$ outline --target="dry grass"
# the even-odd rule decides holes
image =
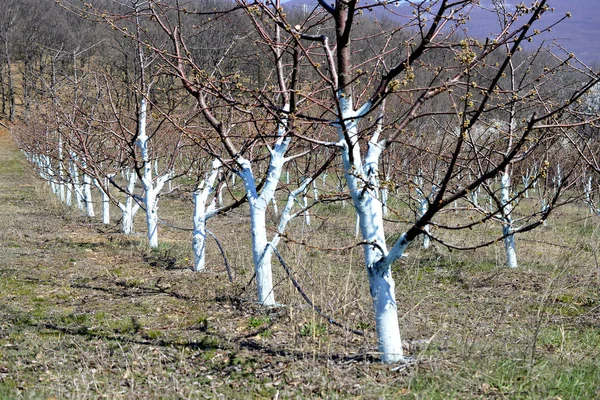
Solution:
[[[521,267],[515,271],[504,268],[501,245],[467,253],[451,252],[437,247],[425,252],[414,246],[409,249],[410,256],[395,267],[401,328],[407,351],[416,361],[400,368],[378,364],[370,300],[359,249],[326,252],[288,242],[281,245],[281,252],[314,303],[352,329],[365,329],[365,336],[358,336],[330,325],[310,310],[286,277],[283,269],[275,265],[277,299],[286,306],[267,310],[255,305],[246,218],[243,209],[210,222],[210,227],[223,243],[234,272],[234,284],[230,284],[214,242],[209,244],[209,272],[197,274],[190,271],[189,233],[161,227],[161,247],[153,252],[144,246],[144,236],[123,237],[116,226],[104,226],[60,205],[49,193],[48,188],[31,176],[8,135],[0,135],[0,288],[0,398],[401,398],[600,398],[600,281],[598,220],[576,205],[566,207],[543,229],[518,237]],[[292,223],[293,236],[324,247],[339,247],[353,242],[354,223],[351,210],[327,205],[309,228],[297,220]],[[172,224],[190,226],[191,208],[186,202],[163,198],[160,214]],[[143,232],[143,221],[140,217],[135,224]]]

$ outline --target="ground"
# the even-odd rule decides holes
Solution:
[[[359,251],[340,251],[329,256],[288,242],[281,251],[290,260],[312,301],[349,328],[366,332],[361,336],[329,324],[308,306],[280,270],[277,276],[280,307],[265,309],[254,303],[250,263],[235,237],[240,237],[242,212],[223,218],[223,225],[213,226],[228,252],[234,275],[231,284],[215,249],[209,256],[208,273],[191,272],[188,249],[179,242],[190,235],[164,232],[159,250],[145,248],[143,235],[127,237],[120,234],[116,223],[106,226],[58,203],[47,185],[37,179],[7,132],[1,132],[0,143],[0,398],[361,398],[582,398],[600,398],[600,267],[598,263],[598,219],[580,205],[566,207],[541,231],[520,237],[521,267],[510,271],[503,266],[500,246],[480,252],[456,253],[436,248],[424,252],[412,246],[408,258],[395,267],[401,330],[409,363],[383,366],[377,359],[372,313]],[[329,222],[322,230],[335,229],[333,218]]]

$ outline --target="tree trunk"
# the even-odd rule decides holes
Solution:
[[[194,254],[194,264],[193,271],[203,271],[205,268],[205,257],[206,235],[206,208],[205,204],[201,199],[201,194],[197,192],[194,195],[194,201],[195,205],[193,219],[193,225],[192,246]]]
[[[135,215],[139,209],[139,204],[135,202],[134,193],[135,187],[137,180],[137,174],[129,170],[125,173],[128,183],[125,204],[119,203],[118,205],[122,213],[122,226],[121,224],[122,234],[129,235],[133,233],[133,223]]]
[[[84,206],[83,201],[84,198],[83,187],[80,182],[78,169],[74,162],[73,162],[71,166],[71,175],[73,183],[72,186],[75,193],[75,197],[77,206],[79,210],[84,210]]]
[[[146,212],[147,232],[149,245],[152,249],[158,247],[158,194],[162,188],[153,182],[152,165],[149,154],[149,138],[146,133],[147,102],[145,98],[140,99],[140,105],[138,119],[138,131],[137,144],[142,154],[143,168],[142,184],[145,192],[144,201]]]
[[[502,175],[501,184],[501,201],[504,208],[501,213],[503,216],[503,229],[505,252],[506,252],[507,266],[511,268],[517,268],[517,263],[516,250],[514,234],[512,232],[512,216],[511,218],[512,206],[510,203],[510,176],[508,172],[504,172]]]
[[[345,132],[341,125],[339,130],[340,140],[343,144],[342,151],[346,182],[349,188],[358,218],[363,241],[370,243],[363,246],[366,266],[375,315],[379,351],[383,363],[390,363],[403,360],[403,351],[398,322],[397,305],[395,298],[395,284],[392,277],[391,264],[381,262],[388,253],[385,239],[382,204],[377,198],[376,194],[378,170],[381,149],[375,144],[369,148],[364,166],[361,162],[360,148],[357,143],[358,133],[357,120],[361,117],[353,110],[351,96],[340,96],[341,120],[344,120]],[[369,186],[365,186],[365,180],[369,180]]]
[[[272,252],[267,250],[267,246],[268,242],[267,238],[266,221],[266,207],[256,204],[250,206],[252,247],[253,259],[255,267],[256,275],[258,298],[259,303],[266,306],[272,306],[276,304],[274,295],[272,279],[271,256]]]
[[[102,195],[102,216],[104,224],[109,225],[110,223],[110,198],[107,192],[101,186],[97,179],[94,179],[94,184],[101,193]],[[108,183],[108,179],[105,177],[104,182],[105,188]]]
[[[86,213],[88,217],[94,217],[95,215],[93,202],[91,192],[91,179],[89,175],[84,173],[83,178],[83,197],[85,204]]]
[[[149,246],[152,248],[158,248],[158,198],[156,192],[151,188],[146,190],[145,198],[146,216],[148,235]]]
[[[215,207],[214,200],[207,209],[206,204],[210,195],[215,191],[214,184],[219,173],[221,165],[220,161],[214,160],[212,166],[212,170],[205,180],[202,182],[194,193],[194,203],[195,205],[193,219],[193,231],[192,244],[194,255],[194,271],[201,271],[205,269],[206,225],[206,220],[211,217]]]

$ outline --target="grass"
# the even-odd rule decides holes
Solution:
[[[190,232],[160,226],[160,248],[148,250],[142,234],[126,237],[119,234],[116,217],[108,227],[56,202],[45,185],[33,179],[7,135],[0,135],[0,322],[0,399],[29,398],[341,398],[476,399],[600,398],[600,269],[596,260],[600,248],[598,220],[586,214],[585,206],[569,205],[544,229],[517,236],[520,266],[516,271],[504,268],[502,244],[476,251],[450,252],[436,245],[424,252],[416,243],[408,249],[409,256],[394,266],[400,322],[406,352],[414,361],[404,366],[379,365],[373,314],[360,248],[326,251],[355,243],[352,207],[328,204],[312,208],[313,224],[307,227],[300,219],[289,224],[294,237],[316,246],[307,248],[289,241],[280,245],[281,253],[313,303],[347,327],[364,330],[362,337],[329,324],[306,304],[279,266],[274,263],[277,300],[286,306],[266,310],[255,303],[246,218],[243,208],[209,222],[209,226],[224,246],[234,274],[234,284],[229,283],[221,255],[212,241],[208,242],[207,273],[191,272]],[[176,198],[161,198],[161,216],[172,225],[190,227],[191,206]],[[491,226],[449,238],[459,242],[490,236],[497,226]],[[398,201],[398,218],[410,219],[412,211]],[[401,230],[403,223],[388,223],[389,232]],[[137,214],[136,228],[143,232],[143,217]],[[444,216],[450,222],[458,217],[451,211]]]

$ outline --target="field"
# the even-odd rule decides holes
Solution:
[[[559,208],[545,227],[517,237],[520,267],[512,271],[503,266],[502,244],[475,251],[453,253],[437,245],[424,252],[415,243],[395,270],[401,329],[410,363],[383,366],[377,360],[373,315],[360,248],[326,251],[289,242],[280,245],[283,257],[312,301],[348,329],[333,326],[307,305],[275,258],[276,296],[282,306],[268,309],[255,305],[247,219],[244,208],[210,222],[210,226],[225,248],[234,283],[229,282],[222,258],[213,242],[209,243],[208,272],[191,272],[190,233],[161,226],[159,250],[148,249],[143,235],[121,236],[115,216],[110,226],[59,204],[45,184],[35,178],[8,133],[0,134],[0,358],[0,398],[128,398],[355,398],[458,399],[481,398],[533,399],[600,399],[600,219],[590,214],[582,203]],[[293,236],[324,248],[340,247],[339,239],[353,243],[352,210],[330,206],[309,227],[294,221]],[[168,198],[161,202],[161,217],[175,224],[188,227],[192,204]],[[137,232],[143,232],[143,220],[136,220]],[[359,336],[349,330],[365,331]]]

